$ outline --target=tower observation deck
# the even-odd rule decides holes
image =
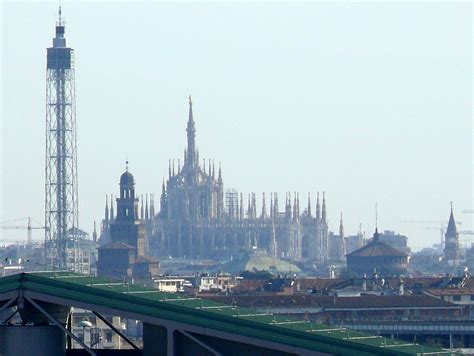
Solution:
[[[53,46],[47,49],[46,102],[46,136],[45,169],[45,253],[46,265],[51,269],[71,269],[71,264],[75,263],[77,253],[70,253],[70,248],[76,245],[71,239],[75,239],[78,223],[77,157],[76,146],[75,84],[74,71],[74,50],[66,46],[65,25],[61,15],[61,6],[53,40]]]

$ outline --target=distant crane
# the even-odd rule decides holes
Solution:
[[[403,220],[400,222],[404,223],[408,223],[425,224],[446,224],[446,221],[440,220]],[[462,225],[462,222],[456,222],[456,225]]]
[[[462,231],[458,231],[456,232],[460,235],[474,235],[474,231],[472,230],[460,230]],[[433,229],[439,230],[441,231],[441,235],[442,237],[444,236],[446,232],[446,228],[445,226],[441,226],[441,228],[431,227],[427,227],[426,229]]]
[[[400,222],[405,223],[410,223],[421,224],[430,225],[439,224],[440,228],[431,227],[427,227],[427,229],[435,229],[439,231],[440,231],[441,241],[442,246],[444,243],[444,236],[446,232],[446,223],[445,221],[437,220],[403,220]],[[456,222],[456,225],[462,225],[462,222]]]
[[[0,229],[26,229],[27,231],[27,244],[31,245],[32,241],[32,230],[34,229],[38,229],[45,230],[48,228],[44,226],[33,226],[31,222],[31,217],[27,217],[27,225],[0,225]],[[23,220],[26,218],[21,218],[19,219],[13,220],[10,222],[16,221]]]

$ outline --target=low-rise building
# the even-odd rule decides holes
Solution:
[[[172,292],[170,293],[184,292],[185,290],[185,286],[189,284],[190,284],[187,280],[183,278],[173,277],[165,277],[161,278],[156,278],[152,280],[155,284],[157,289],[162,292]]]

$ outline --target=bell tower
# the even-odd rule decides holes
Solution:
[[[111,243],[121,242],[136,248],[138,257],[145,254],[144,245],[145,247],[145,226],[139,218],[138,215],[138,208],[139,200],[135,194],[135,184],[133,175],[128,171],[128,160],[126,163],[126,171],[121,175],[119,184],[120,188],[120,196],[116,199],[117,209],[116,219],[110,224]]]
[[[121,175],[120,180],[120,197],[116,199],[117,203],[117,221],[134,221],[138,219],[138,198],[135,197],[135,187],[134,178],[132,174],[128,171],[128,160],[126,163],[126,171]]]

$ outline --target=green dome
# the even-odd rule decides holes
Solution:
[[[229,273],[236,274],[246,270],[251,271],[255,270],[282,273],[286,274],[301,273],[301,269],[297,266],[289,262],[281,260],[280,259],[267,256],[249,256],[240,260],[236,260],[225,263],[222,266],[222,270]]]

